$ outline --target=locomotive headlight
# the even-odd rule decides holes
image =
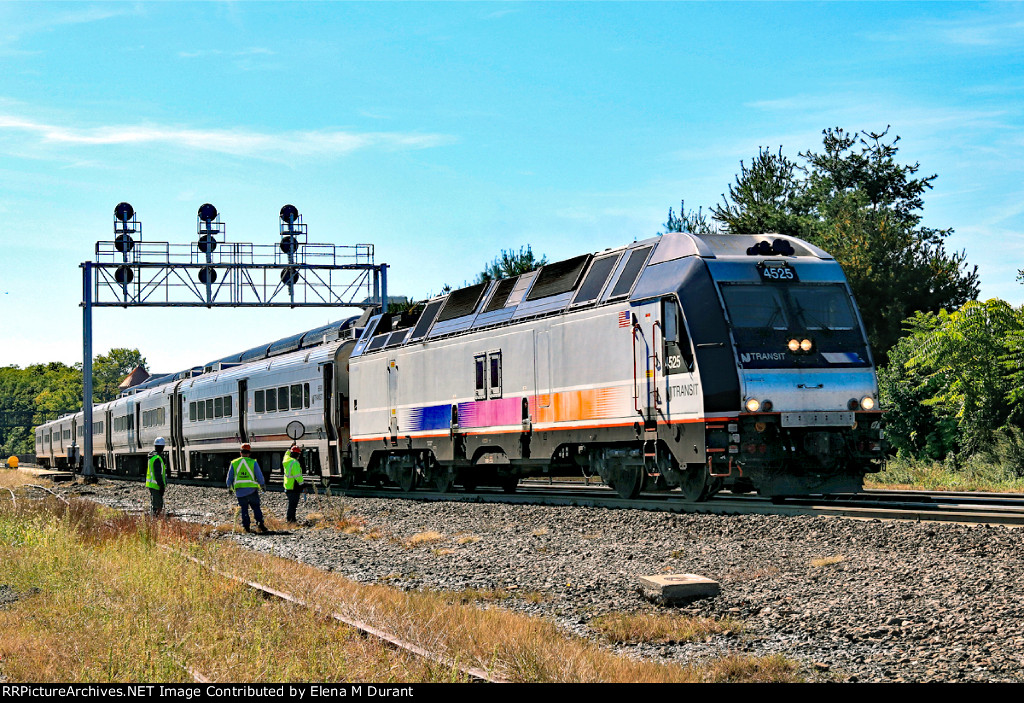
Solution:
[[[799,345],[800,349],[805,352],[810,352],[813,346],[813,342],[809,339],[803,339]]]
[[[871,410],[875,407],[875,403],[874,399],[870,396],[866,396],[861,399],[861,405],[864,410]]]
[[[761,406],[760,402],[757,399],[751,398],[745,402],[745,407],[748,412],[757,412]]]
[[[800,341],[794,338],[788,341],[788,347],[791,352],[797,352],[800,348]]]

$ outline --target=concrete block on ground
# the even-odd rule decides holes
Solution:
[[[671,603],[718,595],[721,590],[719,583],[715,581],[699,575],[691,574],[664,574],[666,575],[642,576],[638,577],[645,597],[656,602],[665,603]]]

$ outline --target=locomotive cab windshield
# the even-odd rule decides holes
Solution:
[[[745,368],[798,367],[870,366],[867,343],[853,308],[850,295],[845,285],[840,283],[798,283],[779,285],[722,282],[720,287],[742,364]]]

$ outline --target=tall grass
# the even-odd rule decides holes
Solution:
[[[188,540],[187,530],[173,524],[120,515],[108,515],[92,503],[73,501],[68,509],[56,501],[26,501],[25,508],[0,510],[0,581],[21,596],[21,600],[0,612],[0,668],[10,681],[78,681],[82,682],[191,681],[185,666],[214,681],[365,681],[404,682],[460,680],[453,671],[392,650],[314,612],[261,597],[247,587],[217,577],[176,555],[154,548],[157,542]]]
[[[888,461],[884,472],[866,475],[864,485],[868,488],[893,489],[1004,492],[1024,492],[1024,480],[1015,466],[999,461],[991,455],[978,454],[965,459],[948,458],[945,463],[902,456],[892,458]]]
[[[479,666],[509,680],[527,682],[656,682],[791,681],[799,679],[797,664],[782,657],[729,656],[699,665],[681,666],[637,661],[614,654],[596,642],[568,635],[550,621],[496,607],[480,608],[480,599],[457,597],[445,592],[405,592],[380,585],[361,585],[295,562],[250,552],[221,540],[204,540],[205,529],[179,522],[128,516],[76,499],[69,506],[50,498],[0,505],[0,581],[21,596],[17,602],[0,612],[0,674],[12,681],[189,681],[186,667],[213,681],[459,681],[462,676],[449,667],[390,650],[325,616],[334,611],[390,632],[464,665]],[[234,581],[217,576],[177,554],[156,548],[161,543],[198,557],[217,569],[288,592],[324,608],[321,612],[261,597]]]

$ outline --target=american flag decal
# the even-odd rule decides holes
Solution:
[[[630,326],[631,319],[631,315],[629,311],[621,311],[618,316],[618,326],[621,328]]]

